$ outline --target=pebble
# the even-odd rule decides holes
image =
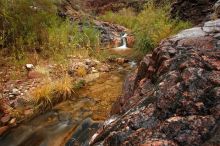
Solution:
[[[10,100],[13,100],[17,97],[14,95],[10,95],[8,96]]]
[[[98,73],[98,72],[95,68],[95,67],[90,68],[92,69],[91,72],[92,73]]]
[[[102,72],[109,72],[110,70],[111,69],[107,66],[109,65],[102,65],[99,70]]]
[[[10,115],[4,115],[1,119],[2,124],[3,123],[7,123],[10,119],[11,118]]]
[[[34,68],[34,65],[32,64],[26,64],[25,66],[27,70],[30,70]]]
[[[15,95],[19,95],[19,91],[20,92],[17,88],[13,88],[15,89],[12,89],[12,94]]]
[[[9,123],[11,126],[15,126],[16,124],[16,118],[12,118],[14,119],[11,119]]]
[[[10,90],[5,90],[2,92],[6,93],[10,92]]]

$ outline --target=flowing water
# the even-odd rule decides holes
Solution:
[[[124,57],[132,57],[134,52],[132,48],[127,47],[127,37],[126,39],[127,35],[126,33],[119,39],[121,39],[121,43],[122,45],[118,47],[114,48],[111,48],[110,51],[112,54],[117,54]]]
[[[116,71],[107,73],[101,73],[98,78],[94,81],[90,82],[85,88],[79,91],[80,97],[71,101],[69,100],[61,103],[56,106],[49,112],[43,114],[37,117],[32,120],[22,124],[15,128],[10,130],[7,134],[0,138],[0,145],[3,146],[60,146],[64,145],[68,146],[87,145],[89,139],[98,127],[103,120],[106,119],[110,111],[111,106],[116,99],[121,93],[122,89],[122,84],[125,76],[128,70],[122,67]]]
[[[88,145],[88,141],[109,114],[112,104],[116,101],[117,97],[121,95],[122,90],[122,86],[124,79],[128,72],[134,68],[135,64],[133,61],[128,64],[119,66],[114,71],[107,73],[101,73],[95,74],[96,78],[95,80],[88,83],[85,88],[81,89],[78,93],[80,96],[77,98],[63,102],[55,106],[52,110],[41,115],[8,131],[4,136],[0,137],[0,146],[65,146],[84,146]],[[125,49],[122,53],[126,53]],[[119,50],[117,53],[121,53]]]

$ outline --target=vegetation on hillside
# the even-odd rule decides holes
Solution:
[[[6,54],[13,55],[16,60],[23,60],[27,52],[33,53],[40,54],[40,56],[48,58],[57,54],[62,54],[66,55],[78,49],[88,49],[99,45],[99,32],[90,25],[84,26],[86,25],[78,26],[78,22],[74,23],[61,18],[57,15],[59,2],[52,0],[24,0],[14,1],[4,0],[0,2],[0,48],[6,52]]]
[[[0,48],[16,60],[25,60],[27,52],[36,53],[36,54],[46,58],[51,57],[55,58],[56,60],[63,59],[69,54],[73,54],[80,50],[94,50],[94,48],[99,48],[100,40],[100,32],[88,23],[79,25],[78,22],[72,22],[65,18],[65,20],[57,15],[60,2],[53,0],[24,0],[14,1],[4,0],[0,2]],[[137,48],[138,52],[145,53],[151,50],[163,39],[177,32],[182,29],[189,27],[189,23],[177,20],[173,20],[169,18],[169,13],[170,7],[169,3],[165,4],[162,6],[157,6],[152,2],[150,0],[140,13],[137,13],[131,9],[124,9],[116,13],[111,12],[111,11],[99,17],[102,21],[103,20],[122,25],[132,30],[136,38],[135,48]],[[92,54],[98,54],[93,51]]]
[[[148,2],[144,8],[144,10],[137,14],[131,9],[124,9],[116,13],[110,11],[99,17],[101,19],[112,23],[116,23],[124,26],[132,30],[136,40],[135,44],[135,48],[139,51],[144,54],[149,51],[156,47],[161,40],[170,36],[176,33],[181,30],[189,27],[190,23],[177,20],[170,19],[169,16],[170,7],[169,3],[164,4],[166,5],[160,6],[155,6],[155,5],[152,1]]]
[[[21,63],[22,66],[27,63],[31,63],[35,65],[39,65],[39,60],[42,59],[42,62],[46,62],[51,59],[62,66],[61,70],[65,70],[68,66],[65,61],[69,63],[67,58],[69,58],[76,55],[88,58],[95,56],[97,59],[102,61],[110,57],[109,52],[105,50],[100,49],[100,32],[90,23],[92,18],[90,18],[84,21],[84,18],[78,21],[70,21],[67,16],[66,20],[58,15],[60,2],[56,0],[21,0],[17,1],[13,0],[0,0],[0,55],[7,55],[6,58],[12,58],[14,67],[17,63]],[[173,20],[169,18],[169,4],[161,6],[155,6],[153,2],[149,2],[140,13],[131,9],[124,9],[116,13],[108,12],[98,18],[107,21],[124,26],[132,30],[135,37],[135,47],[138,53],[142,55],[151,50],[163,39],[185,28],[189,27],[189,23],[177,20]],[[68,99],[76,93],[74,92],[84,84],[81,82],[75,85],[73,79],[65,74],[59,72],[57,76],[62,77],[60,80],[49,83],[32,91],[32,96],[36,105],[52,105],[58,101]],[[50,79],[49,71],[45,68],[38,66],[36,66],[35,71],[43,75],[45,79]],[[84,68],[80,68],[76,71],[78,76],[82,77],[87,73]],[[19,78],[21,67],[14,73],[11,74],[15,77],[9,79]]]

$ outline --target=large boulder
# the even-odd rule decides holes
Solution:
[[[196,145],[194,146],[207,145],[220,145],[220,123],[220,48],[219,44],[220,38],[220,33],[218,20],[206,22],[203,26],[185,30],[176,35],[165,40],[150,54],[146,55],[135,72],[128,77],[124,84],[124,92],[113,107],[112,115],[97,132],[90,141],[90,145],[101,145],[114,146],[125,145],[160,146],[164,145],[175,146],[181,145],[187,146]]]

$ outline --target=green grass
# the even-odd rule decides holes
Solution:
[[[77,23],[73,23],[68,20],[64,20],[57,16],[57,1],[53,0],[24,0],[14,1],[4,0],[0,2],[0,50],[6,50],[8,56],[13,57],[13,60],[21,62],[23,64],[28,56],[28,53],[35,53],[44,58],[53,58],[57,60],[62,60],[66,58],[66,56],[72,54],[76,52],[81,52],[77,50],[91,48],[93,49],[99,46],[99,33],[93,26],[89,25],[83,25],[80,29]]]
[[[185,22],[178,20],[174,20],[169,18],[170,7],[169,3],[166,4],[162,6],[155,6],[154,2],[149,1],[144,8],[144,10],[137,14],[131,9],[124,9],[116,13],[111,12],[107,12],[107,13],[99,17],[99,19],[113,23],[119,24],[131,29],[134,35],[136,40],[135,43],[135,48],[136,48],[138,52],[142,52],[143,54],[150,51],[155,47],[158,45],[161,40],[170,36],[178,32],[183,29],[185,29],[191,26],[191,24],[187,22]]]

